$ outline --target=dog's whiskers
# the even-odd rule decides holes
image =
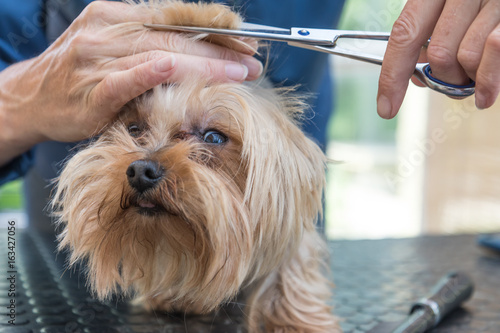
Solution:
[[[121,192],[120,201],[120,208],[123,210],[125,210],[129,208],[130,206],[130,195],[125,193],[127,192],[125,190],[125,185],[124,185]]]

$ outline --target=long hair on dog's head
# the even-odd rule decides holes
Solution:
[[[157,87],[127,105],[121,118],[94,142],[71,158],[60,176],[52,205],[62,231],[59,237],[61,247],[70,249],[70,266],[81,260],[87,261],[90,286],[101,300],[118,291],[135,292],[152,302],[195,307],[198,311],[208,311],[235,296],[241,287],[268,273],[296,251],[304,231],[313,230],[315,219],[321,211],[321,200],[324,178],[324,158],[320,149],[301,132],[294,120],[304,106],[284,90],[278,91],[248,85],[230,84],[210,85],[189,81],[176,85]],[[127,172],[135,161],[150,161],[161,174],[161,180],[152,188],[140,193],[132,187]]]

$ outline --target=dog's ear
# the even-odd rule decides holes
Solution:
[[[296,116],[304,111],[305,104],[287,92],[259,88],[255,87],[252,93],[252,100],[248,102],[251,110],[249,124],[245,124],[244,131],[243,157],[247,163],[248,173],[246,187],[246,196],[254,222],[258,221],[257,227],[261,237],[271,237],[277,241],[282,238],[299,239],[305,229],[311,230],[315,227],[315,223],[322,212],[322,197],[325,181],[325,171],[326,159],[320,148],[300,130],[297,125]]]

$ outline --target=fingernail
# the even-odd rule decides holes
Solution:
[[[263,64],[258,60],[252,57],[246,57],[241,60],[241,64],[247,67],[248,69],[248,76],[252,78],[259,78],[263,71]]]
[[[225,67],[225,72],[228,79],[235,81],[241,81],[245,80],[248,75],[249,70],[246,66],[239,64],[227,64]]]
[[[487,98],[483,93],[482,91],[476,89],[475,94],[475,104],[477,109],[482,110],[486,108]]]
[[[384,95],[380,95],[377,100],[377,111],[380,116],[387,119],[391,117],[392,109],[392,105],[389,99]]]
[[[175,59],[174,55],[170,55],[168,56],[163,58],[159,60],[155,63],[155,71],[160,72],[166,72],[172,69],[175,65]]]

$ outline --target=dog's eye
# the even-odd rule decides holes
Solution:
[[[207,143],[214,144],[222,144],[226,142],[227,142],[227,137],[223,134],[219,132],[212,130],[208,131],[203,135],[203,141]]]
[[[127,129],[129,133],[132,137],[138,137],[142,133],[142,129],[137,124],[133,123],[129,125],[128,125]]]

